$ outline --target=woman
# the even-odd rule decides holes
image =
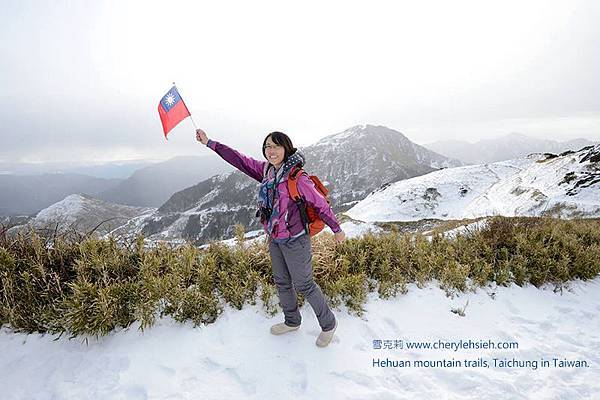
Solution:
[[[305,157],[293,146],[289,137],[281,132],[271,132],[264,140],[262,148],[263,155],[267,161],[260,161],[244,155],[225,145],[209,139],[203,130],[197,129],[197,140],[210,148],[225,160],[242,172],[261,183],[258,198],[261,220],[269,239],[269,248],[274,279],[278,291],[280,303],[284,311],[285,321],[272,326],[270,332],[275,335],[284,334],[298,329],[301,323],[301,317],[294,288],[304,295],[314,311],[322,330],[315,344],[320,347],[327,346],[331,341],[337,326],[337,321],[327,304],[321,290],[314,281],[312,273],[312,255],[310,237],[305,231],[297,204],[289,198],[287,183],[288,174],[293,166],[303,167]],[[334,231],[336,242],[342,242],[345,237],[330,206],[307,175],[303,174],[298,177],[298,191],[308,205],[314,207],[320,218]]]

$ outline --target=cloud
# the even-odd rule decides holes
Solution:
[[[347,1],[288,3],[268,1],[226,3],[177,1],[166,3],[109,2],[77,3],[59,1],[51,4],[8,3],[0,31],[0,47],[3,51],[0,69],[2,140],[0,160],[109,159],[113,156],[159,158],[196,152],[191,123],[185,120],[165,144],[156,110],[159,99],[175,80],[198,123],[217,137],[247,151],[255,151],[265,134],[276,129],[288,132],[301,146],[359,123],[383,124],[406,133],[412,140],[434,140],[449,137],[472,139],[517,131],[530,135],[598,138],[600,127],[597,116],[600,111],[600,51],[596,43],[600,33],[600,3],[589,1],[565,2],[482,2],[371,3]]]

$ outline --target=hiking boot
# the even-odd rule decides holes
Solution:
[[[336,329],[338,324],[337,320],[336,318],[334,328],[328,331],[322,331],[317,338],[316,343],[317,347],[325,347],[330,343],[333,338]]]
[[[297,330],[299,329],[300,325],[294,327],[292,326],[287,325],[284,323],[279,323],[272,326],[271,326],[270,330],[271,334],[276,335],[280,335]]]

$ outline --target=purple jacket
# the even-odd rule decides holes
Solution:
[[[277,240],[286,239],[291,237],[300,235],[304,230],[299,211],[297,206],[291,199],[288,191],[287,182],[287,175],[277,185],[280,212],[279,219],[271,238]],[[207,145],[226,161],[239,170],[259,182],[262,182],[267,161],[260,161],[247,156],[223,144],[209,139]],[[330,206],[322,195],[317,190],[313,182],[304,174],[299,176],[297,185],[299,194],[303,197],[307,204],[313,207],[316,211],[321,219],[335,232],[342,231]],[[266,223],[263,224],[266,231]]]

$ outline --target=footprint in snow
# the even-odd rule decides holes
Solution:
[[[507,300],[505,300],[505,304],[507,305],[507,309],[512,313],[520,316],[521,312],[518,308],[517,309],[511,301]]]
[[[308,384],[308,380],[306,364],[294,362],[290,365],[290,369],[293,377],[291,384],[301,390],[301,392],[305,392],[307,388]]]
[[[256,388],[255,383],[245,380],[239,375],[238,371],[234,368],[225,368],[225,372],[236,382],[237,382],[244,392],[249,395],[256,393]]]
[[[162,365],[158,365],[158,367],[162,373],[163,373],[169,377],[171,377],[175,375],[176,374],[176,370],[172,368]]]
[[[128,387],[125,391],[127,400],[146,400],[148,399],[148,395],[146,389],[141,386],[135,385],[130,387]]]
[[[341,372],[331,372],[330,375],[347,380],[359,385],[369,388],[372,388],[374,385],[374,378],[362,373],[352,370]]]

